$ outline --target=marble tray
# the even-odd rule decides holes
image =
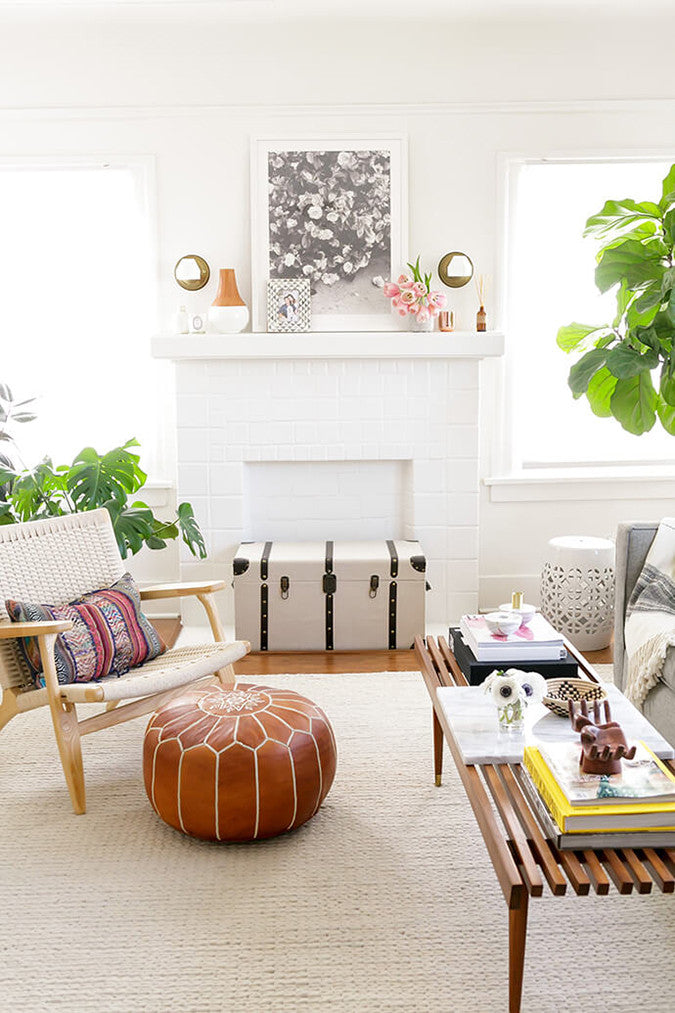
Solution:
[[[524,745],[536,745],[541,741],[578,740],[579,736],[572,729],[568,720],[554,716],[542,703],[527,708],[524,732],[520,735],[509,735],[498,732],[497,710],[480,687],[439,687],[436,692],[466,764],[497,763],[522,763]],[[664,759],[675,759],[675,750],[613,684],[605,683],[613,719],[620,722],[628,739],[640,739],[658,756]]]

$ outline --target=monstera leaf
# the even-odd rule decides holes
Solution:
[[[128,440],[122,447],[118,447],[101,456],[92,448],[88,447],[81,451],[69,469],[67,484],[70,495],[78,510],[93,510],[113,500],[124,505],[128,496],[138,491],[144,483],[147,476],[139,467],[139,456],[130,452],[128,448],[139,445],[136,439]]]

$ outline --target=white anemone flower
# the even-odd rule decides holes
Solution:
[[[525,696],[525,701],[527,704],[536,703],[540,703],[546,694],[546,680],[542,675],[536,672],[525,672],[514,669],[509,669],[505,674],[516,679],[519,683]]]
[[[494,679],[490,689],[493,701],[496,705],[501,707],[509,704],[513,704],[518,701],[525,702],[526,698],[523,690],[518,679],[510,675],[504,674]]]
[[[504,670],[493,670],[485,679],[482,684],[483,692],[487,694],[489,693],[492,685],[497,678],[501,678],[504,674]]]

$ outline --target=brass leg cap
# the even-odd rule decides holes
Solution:
[[[435,786],[440,787],[442,783],[442,779],[440,774],[435,775]]]

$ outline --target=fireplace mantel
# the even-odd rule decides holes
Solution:
[[[176,335],[158,335],[152,340],[153,357],[175,360],[261,359],[477,359],[502,356],[504,349],[504,335],[500,332],[404,332],[395,331],[343,332],[263,333],[248,333],[232,335],[200,334]]]

